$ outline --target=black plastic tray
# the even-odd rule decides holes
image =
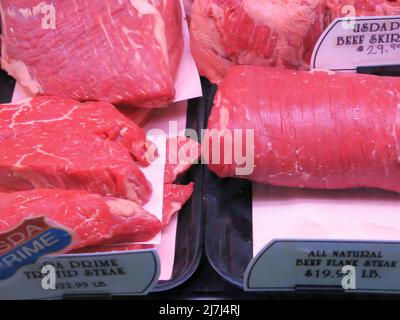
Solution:
[[[238,287],[243,288],[243,278],[247,267],[253,257],[252,230],[252,183],[248,181],[240,179],[220,179],[207,168],[205,168],[205,177],[204,182],[205,190],[204,205],[206,216],[205,239],[205,252],[210,263],[217,273],[226,281]],[[206,108],[208,117],[211,111],[214,97],[217,87],[208,83],[203,93],[206,97],[207,104]]]
[[[210,263],[217,273],[226,281],[240,288],[243,288],[244,273],[253,257],[252,228],[252,183],[242,179],[221,179],[206,168],[204,181],[205,191],[204,204],[206,220],[205,235],[205,253]],[[389,65],[387,66],[378,66],[360,67],[357,72],[377,75],[396,76],[400,76],[400,66],[396,65]],[[210,115],[217,86],[209,83],[204,90],[206,97],[207,104],[206,108],[208,116]],[[265,295],[265,293],[254,293],[253,296]]]
[[[178,221],[174,265],[172,278],[167,281],[160,281],[154,290],[156,292],[166,291],[174,288],[180,285],[190,278],[197,268],[200,262],[202,256],[203,250],[204,223],[202,205],[202,184],[204,173],[204,168],[200,165],[195,165],[184,175],[178,179],[177,183],[186,184],[193,181],[195,182],[195,189],[192,197],[184,206],[180,211]],[[204,109],[204,100],[199,98],[189,101],[187,117],[187,127],[195,130],[199,133],[202,128],[204,128],[206,119]],[[0,103],[10,103],[15,86],[15,80],[6,74],[4,71],[0,70]]]
[[[178,179],[177,183],[186,184],[190,182],[195,182],[195,188],[192,197],[181,210],[179,214],[176,239],[175,258],[172,278],[167,281],[160,281],[154,291],[158,292],[172,289],[184,283],[191,277],[198,267],[202,258],[203,248],[204,229],[203,202],[203,193],[204,167],[200,165],[194,165],[185,175]],[[201,131],[206,125],[206,119],[204,110],[204,98],[189,100],[188,106],[187,119],[187,128],[195,130],[199,137]]]

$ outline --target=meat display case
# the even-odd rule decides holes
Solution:
[[[173,275],[171,280],[159,282],[152,293],[145,297],[122,297],[126,299],[258,299],[313,298],[319,297],[334,298],[343,297],[343,291],[327,290],[312,292],[302,289],[288,293],[252,293],[243,291],[243,276],[249,263],[253,259],[252,248],[252,219],[251,215],[252,195],[252,184],[247,181],[232,179],[219,179],[204,166],[199,165],[191,169],[186,175],[182,177],[180,182],[185,183],[189,181],[205,181],[202,185],[198,184],[192,198],[181,211],[178,222],[176,253]],[[204,97],[190,101],[187,119],[187,126],[198,131],[206,127],[207,117],[211,107],[216,88],[203,79]],[[1,72],[0,79],[0,94],[1,102],[5,103],[10,101],[15,83],[12,78]],[[377,298],[394,297],[388,295],[345,294],[346,299]],[[79,296],[66,296],[65,298],[79,298]],[[113,298],[108,295],[103,298]]]

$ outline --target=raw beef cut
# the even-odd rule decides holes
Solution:
[[[180,165],[178,156],[178,164],[169,163],[169,157],[167,156],[167,161],[166,165],[164,183],[163,209],[162,228],[164,229],[169,225],[173,216],[180,211],[184,204],[188,201],[192,194],[194,189],[194,184],[180,185],[173,184],[177,177],[185,172],[190,166],[186,159]],[[103,243],[96,246],[82,248],[73,252],[74,253],[112,252],[115,251],[127,251],[147,249],[154,247],[150,245],[130,244],[107,244]],[[178,137],[175,139],[167,139],[167,155],[174,150],[178,152],[182,149],[182,154],[190,155],[186,152],[192,147],[196,147],[199,153],[200,145],[195,141],[185,137]],[[193,162],[198,159],[198,155],[197,158],[192,157]],[[173,145],[178,142],[177,149]]]
[[[158,109],[143,108],[131,107],[119,107],[118,109],[121,113],[132,121],[137,125],[142,127],[147,124],[150,119],[154,116]]]
[[[346,16],[345,6],[349,5],[354,7],[357,16],[375,16],[400,15],[400,1],[396,0],[327,0],[327,4],[329,9],[329,13],[330,21],[332,21],[336,18]]]
[[[165,229],[170,223],[172,218],[176,213],[180,211],[184,204],[188,201],[191,196],[193,192],[194,184],[192,183],[188,185],[180,185],[166,184],[164,187],[163,219],[162,224],[162,228]],[[150,249],[154,247],[152,245],[130,244],[107,244],[103,243],[96,246],[86,247],[75,251],[72,253],[87,253],[102,252],[125,251],[141,250],[146,249]]]
[[[220,151],[222,158],[221,164],[209,164],[210,169],[221,177],[237,176],[237,168],[243,167],[236,161],[229,165],[229,154],[224,154],[224,140],[229,147],[229,134],[235,129],[245,129],[254,130],[254,144],[240,143],[240,139],[235,140],[234,148],[243,154],[247,150],[249,164],[254,158],[254,170],[247,176],[241,176],[257,182],[281,186],[320,189],[339,189],[364,187],[385,189],[400,192],[400,78],[316,71],[312,72],[293,71],[253,66],[237,66],[232,68],[220,85],[214,101],[214,105],[208,127],[217,131],[213,141],[211,131],[207,140],[216,150],[209,149],[208,160]],[[246,131],[239,132],[243,142]],[[215,142],[221,142],[219,149]]]
[[[181,210],[183,206],[190,198],[193,192],[194,186],[195,184],[191,183],[187,185],[183,185],[165,184],[164,189],[163,215],[162,222],[162,228],[165,229],[170,223],[173,216]],[[76,253],[87,253],[102,252],[125,251],[141,250],[146,249],[150,249],[154,247],[151,245],[129,244],[118,245],[120,244],[106,244],[104,243],[97,246],[86,247],[73,252]],[[129,240],[125,237],[124,241]]]
[[[162,228],[165,229],[170,223],[173,216],[181,210],[183,206],[190,198],[193,193],[194,185],[195,184],[191,183],[187,185],[164,184],[164,189],[163,212],[162,224]],[[146,249],[150,249],[154,247],[151,245],[129,244],[118,245],[120,244],[111,245],[113,244],[104,244],[104,243],[97,246],[87,247],[77,250],[72,253],[87,253],[102,252],[125,251],[141,250]],[[128,239],[124,239],[125,242]]]
[[[83,101],[94,100],[143,107],[165,107],[173,100],[175,93],[175,79],[183,50],[182,23],[180,2],[176,0],[102,0],[80,1],[54,0],[50,1],[36,0],[1,0],[0,5],[0,13],[2,20],[2,68],[15,78],[33,94],[57,95]]]
[[[135,202],[114,198],[108,198],[82,191],[68,190],[35,189],[30,191],[11,193],[0,193],[0,233],[14,229],[26,219],[38,217],[44,217],[51,226],[63,228],[70,231],[73,239],[71,244],[68,248],[69,251],[93,245],[118,236],[127,236],[133,241],[146,241],[150,239],[161,230],[161,225],[159,220],[139,206]]]
[[[191,184],[186,185],[164,184],[164,193],[163,214],[163,218],[162,223],[164,228],[168,226],[173,216],[181,210],[183,206],[190,198],[193,192],[194,188],[194,183],[189,183]]]
[[[86,247],[70,252],[72,254],[92,253],[113,252],[122,252],[140,250],[151,249],[155,246],[151,245],[131,244],[129,245],[101,245]]]
[[[185,158],[185,161],[179,165],[179,156],[178,159],[178,163],[169,163],[169,157],[167,157],[164,182],[163,210],[162,227],[164,229],[169,225],[173,216],[180,211],[184,204],[188,201],[192,194],[194,189],[194,184],[180,185],[172,184],[178,176],[184,173],[190,166]],[[111,244],[106,241],[101,244],[76,250],[72,253],[114,252],[112,251],[127,251],[147,249],[153,248],[153,245],[129,244]],[[194,145],[199,152],[200,145],[195,141],[185,137],[177,137],[177,138],[167,140],[167,154],[175,150],[179,153],[182,148],[182,154],[189,156],[188,151]],[[193,162],[198,159],[198,155],[196,159],[192,156]],[[173,145],[178,142],[176,149]]]
[[[141,171],[133,161],[125,147],[116,142],[103,139],[82,128],[79,124],[46,122],[37,123],[22,135],[9,138],[0,143],[0,190],[7,191],[21,191],[36,188],[52,188],[85,190],[105,196],[111,196],[127,198],[141,204],[147,202],[152,192],[151,186]]]
[[[201,154],[201,147],[199,143],[189,138],[182,136],[168,139],[166,151],[167,155],[164,177],[164,187],[163,210],[163,218],[162,222],[164,227],[168,226],[174,214],[180,211],[183,206],[190,198],[194,189],[194,184],[182,185],[174,184],[175,180],[189,169],[199,158]]]
[[[201,153],[201,148],[200,144],[192,139],[180,136],[175,138],[171,138],[167,140],[167,149],[166,147],[167,160],[165,168],[164,181],[165,184],[170,184],[174,183],[177,178],[182,174],[188,170],[191,166],[197,162],[200,157]]]
[[[230,66],[236,64],[251,64],[271,66],[280,66],[298,69],[305,69],[309,67],[313,46],[323,32],[325,24],[324,7],[325,0],[196,0],[192,6],[191,29],[191,49],[200,73],[216,84],[225,74]]]
[[[186,16],[186,18],[189,24],[190,24],[190,20],[192,9],[193,0],[183,0],[184,7]]]
[[[322,33],[335,18],[348,15],[342,11],[345,4],[354,5],[358,16],[373,15],[393,15],[400,14],[400,2],[387,0],[233,0],[195,0],[192,8],[191,25],[191,49],[201,74],[207,77],[210,81],[217,83],[222,79],[231,65],[246,65],[276,66],[294,69],[309,69],[310,60],[315,45]]]
[[[52,123],[55,125],[73,123],[80,125],[94,134],[105,139],[119,142],[125,146],[135,159],[146,165],[154,157],[155,149],[154,145],[146,139],[144,131],[137,125],[121,114],[113,105],[106,103],[94,102],[80,103],[74,100],[61,98],[53,96],[39,96],[16,104],[0,105],[0,142],[10,137],[15,137],[23,134],[34,126],[43,123]]]

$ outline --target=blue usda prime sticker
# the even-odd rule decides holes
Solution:
[[[0,280],[4,280],[11,277],[21,268],[27,265],[35,263],[38,259],[48,254],[61,252],[70,245],[72,238],[71,234],[65,230],[49,225],[44,217],[37,217],[26,220],[17,227],[12,230],[0,234]]]

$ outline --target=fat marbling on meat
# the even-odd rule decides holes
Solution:
[[[39,96],[17,103],[0,105],[0,142],[10,137],[14,137],[30,130],[34,126],[43,123],[58,125],[59,124],[76,124],[96,135],[106,140],[110,140],[121,143],[132,155],[134,159],[145,165],[149,164],[156,154],[156,148],[151,142],[147,140],[144,130],[122,114],[112,104],[101,102],[92,102],[80,103],[74,100],[62,98],[54,96]]]
[[[301,70],[309,69],[312,53],[315,45],[323,32],[335,18],[349,15],[345,6],[350,5],[354,7],[356,16],[395,15],[400,14],[400,1],[384,0],[243,0],[195,0],[192,7],[191,24],[191,50],[201,74],[207,77],[211,82],[218,83],[225,75],[232,65],[249,65],[272,66]]]
[[[34,189],[29,191],[10,193],[0,193],[0,233],[9,231],[19,226],[24,220],[44,217],[51,226],[65,229],[72,234],[72,242],[68,248],[69,251],[97,244],[110,239],[123,236],[133,241],[148,241],[161,230],[161,223],[156,217],[150,214],[134,202],[126,200],[101,196],[83,191],[73,190]]]
[[[80,189],[99,194],[105,196],[112,196],[130,199],[141,204],[147,202],[153,189],[124,146],[116,142],[102,139],[76,124],[68,123],[40,123],[33,126],[21,135],[11,137],[1,142],[0,147],[0,190],[10,192],[28,190],[36,188]]]
[[[2,45],[1,64],[3,68],[33,94],[55,95],[82,101],[93,100],[142,107],[165,107],[173,100],[175,93],[175,80],[183,49],[182,24],[180,2],[176,0],[92,0],[88,1],[68,0],[54,0],[50,1],[34,0],[1,0],[0,5],[0,13],[2,20]]]

